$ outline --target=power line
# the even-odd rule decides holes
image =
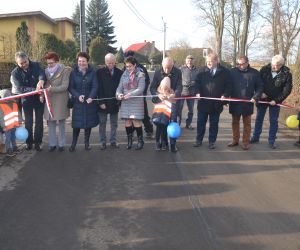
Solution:
[[[130,1],[131,0],[123,0],[123,1],[126,5],[137,18],[144,24],[150,28],[155,30],[158,31],[162,32],[162,30],[158,29],[155,27],[144,18],[138,11],[135,7]]]

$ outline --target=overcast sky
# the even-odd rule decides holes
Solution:
[[[145,41],[155,41],[157,49],[163,50],[163,32],[159,31],[163,29],[163,24],[162,17],[167,24],[166,43],[166,50],[175,41],[185,39],[193,47],[201,47],[205,45],[206,33],[203,28],[200,28],[196,18],[196,11],[192,4],[192,0],[131,0],[131,2],[147,22],[151,23],[152,28],[142,23],[131,11],[126,4],[124,0],[107,0],[110,13],[113,17],[113,24],[115,27],[115,33],[117,41],[116,48],[122,46],[124,51],[131,44]],[[6,13],[32,11],[42,10],[47,15],[53,18],[62,17],[71,17],[76,5],[81,0],[56,0],[46,1],[26,0],[22,1],[18,0],[9,0],[5,1],[1,1],[0,9],[0,13]],[[85,0],[87,6],[90,0]]]

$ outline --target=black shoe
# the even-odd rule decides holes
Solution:
[[[50,146],[49,148],[49,152],[52,152],[56,150],[56,146]]]
[[[209,143],[209,147],[208,145],[209,149],[215,149],[215,143]]]
[[[75,147],[75,145],[71,145],[69,149],[69,152],[74,152],[75,150],[76,145]]]
[[[39,152],[43,150],[42,149],[40,145],[41,144],[35,144],[35,150]]]
[[[185,128],[189,130],[193,130],[195,129],[191,126],[193,125],[186,125]]]
[[[178,149],[175,144],[171,144],[170,148],[171,146],[171,152],[175,153],[179,150]]]
[[[32,150],[32,144],[27,144],[26,146],[26,150]]]
[[[274,143],[269,143],[269,147],[272,149],[276,149],[277,147],[278,146]]]
[[[156,142],[155,146],[155,150],[158,151],[160,151],[162,148],[162,146],[160,142]]]
[[[105,150],[106,148],[106,143],[102,143],[100,146],[100,148],[101,150]]]
[[[259,139],[253,138],[253,136],[250,140],[250,144],[252,144],[259,143]]]
[[[19,147],[15,146],[13,148],[13,152],[16,152],[14,153],[22,152],[17,148]]]
[[[202,142],[200,141],[196,141],[193,145],[193,147],[200,147],[202,144]]]
[[[89,151],[90,149],[91,151],[91,148],[89,144],[87,142],[85,145],[85,150]]]
[[[12,157],[16,155],[13,151],[13,149],[11,148],[7,150],[6,154],[7,156]]]
[[[167,144],[163,142],[161,146],[161,150],[164,151],[168,150],[168,145]]]
[[[115,148],[115,149],[119,148],[119,146],[117,142],[111,142],[110,145],[111,148]]]
[[[65,150],[63,146],[61,147],[59,147],[58,150],[59,152],[63,152]]]
[[[299,147],[300,147],[300,140],[298,141],[294,144],[294,146]]]

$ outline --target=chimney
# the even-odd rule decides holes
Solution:
[[[151,52],[154,53],[155,51],[155,41],[152,41],[151,44],[152,45],[151,48]]]
[[[146,43],[146,40],[144,40],[144,43]]]

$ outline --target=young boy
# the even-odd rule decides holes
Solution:
[[[12,100],[8,101],[0,101],[0,125],[3,129],[5,134],[5,142],[6,154],[9,156],[15,156],[14,152],[17,152],[18,150],[16,143],[16,139],[15,134],[16,128],[20,126],[18,111],[18,106],[16,102]],[[4,98],[10,96],[11,96],[11,91],[7,89],[4,89],[0,91],[0,98]]]

